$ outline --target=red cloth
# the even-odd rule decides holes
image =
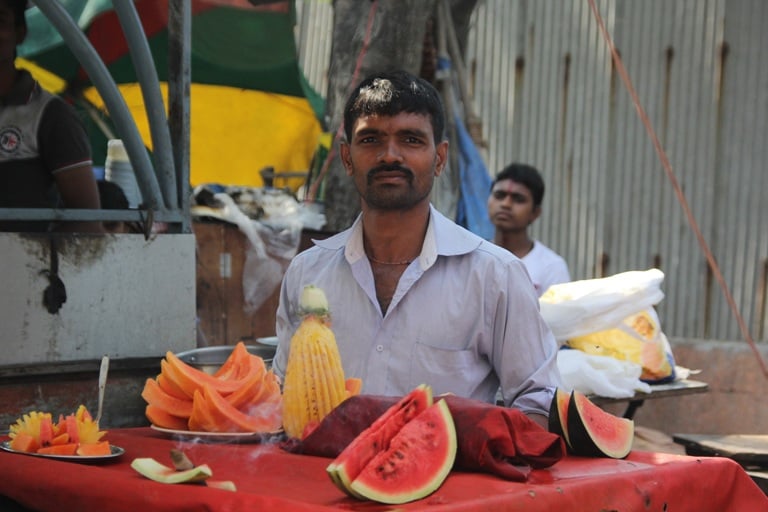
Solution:
[[[372,511],[392,508],[348,497],[335,487],[326,473],[328,459],[287,453],[270,444],[222,444],[180,441],[146,428],[108,430],[107,439],[126,450],[118,460],[97,464],[77,464],[0,451],[0,493],[30,509],[45,512],[100,510],[112,512],[249,512],[257,510],[276,510],[281,512]],[[679,456],[645,452],[633,452],[624,460],[567,456],[549,468],[532,470],[526,483],[509,481],[486,474],[470,472],[452,472],[438,490],[427,498],[395,507],[405,512],[481,512],[503,510],[525,510],[531,512],[590,510],[650,511],[657,510],[711,512],[768,510],[768,498],[733,459]],[[195,463],[208,463],[216,480],[232,480],[239,491],[231,492],[193,484],[167,485],[146,479],[129,467],[135,457],[151,457],[170,465],[170,448],[182,448]]]
[[[565,455],[565,444],[560,436],[548,432],[517,409],[506,408],[455,396],[445,396],[445,400],[452,414],[456,430],[458,446],[454,469],[491,473],[508,480],[525,481],[530,468],[541,469],[553,465]],[[283,446],[287,451],[325,457],[335,458],[356,437],[388,409],[397,402],[399,398],[368,395],[358,395],[345,400],[323,420],[319,426],[301,442],[290,442]]]

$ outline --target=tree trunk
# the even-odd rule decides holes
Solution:
[[[344,137],[341,128],[344,104],[352,88],[370,73],[390,69],[403,69],[417,75],[430,75],[436,65],[432,62],[423,62],[423,55],[434,58],[435,52],[425,48],[425,41],[435,43],[435,35],[427,32],[432,30],[436,2],[441,0],[333,0],[334,12],[333,34],[326,113],[329,130],[336,135],[330,155],[331,160],[324,183],[324,198],[327,230],[333,232],[342,230],[349,226],[360,211],[359,197],[354,187],[353,181],[347,176],[338,156],[338,137]],[[450,0],[451,12],[463,52],[469,25],[469,19],[477,0]],[[434,76],[423,76],[431,80]]]

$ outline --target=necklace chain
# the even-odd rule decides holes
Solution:
[[[369,260],[373,262],[378,264],[395,266],[400,265],[405,265],[410,264],[413,260],[413,259],[401,261],[394,262],[390,262],[379,260],[368,254],[366,254]]]

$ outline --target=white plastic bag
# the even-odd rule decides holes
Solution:
[[[613,328],[621,323],[623,319],[658,303],[663,299],[664,295],[660,287],[665,275],[658,268],[644,271],[630,271],[603,278],[568,282],[551,286],[540,298],[541,314],[558,341],[564,341],[571,338]]]
[[[636,391],[651,392],[650,386],[639,379],[642,369],[640,365],[606,356],[591,355],[575,349],[563,349],[558,351],[557,362],[562,378],[565,389],[569,391],[575,389],[583,393],[613,398],[625,398],[632,397]]]

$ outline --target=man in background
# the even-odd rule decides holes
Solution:
[[[60,207],[76,209],[100,209],[99,195],[92,169],[91,147],[82,123],[72,108],[60,98],[44,90],[29,72],[15,67],[16,47],[23,42],[27,34],[25,11],[28,0],[0,0],[0,208],[45,208]],[[0,220],[0,231],[47,231],[51,227],[48,222]],[[100,222],[68,222],[55,228],[62,231],[79,231],[104,232]]]
[[[488,209],[490,220],[495,225],[494,243],[505,248],[522,260],[527,269],[538,295],[541,296],[551,285],[571,281],[566,261],[551,249],[531,237],[528,231],[529,226],[540,216],[545,188],[543,180],[539,172],[533,166],[516,163],[512,163],[498,173],[493,183],[488,201]]]

